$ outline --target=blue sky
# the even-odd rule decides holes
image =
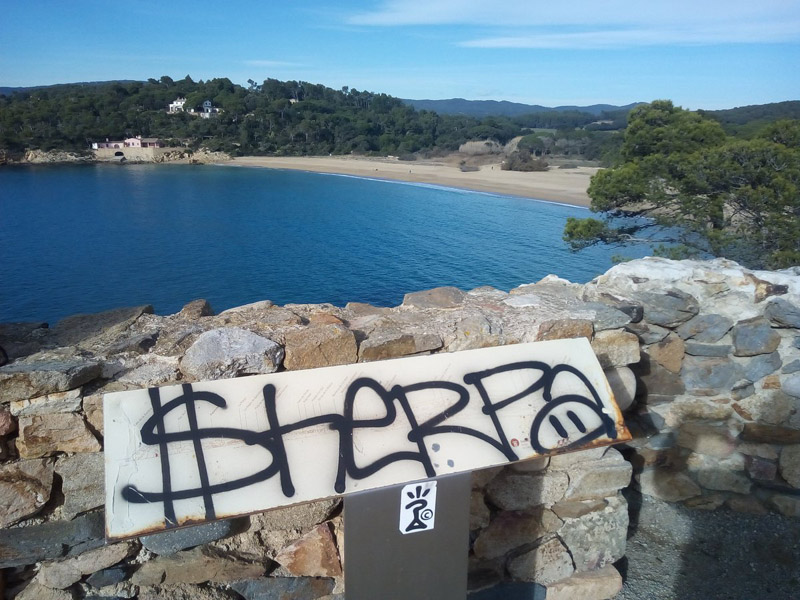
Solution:
[[[715,109],[800,98],[800,0],[575,0],[558,2],[538,0],[480,0],[276,1],[136,0],[132,2],[101,0],[10,0],[4,4],[0,33],[0,87],[117,79],[181,78],[188,74],[195,80],[226,76],[236,83],[269,78],[291,79],[385,93],[404,98],[442,98],[495,99],[547,105],[608,103],[621,104],[667,97],[683,107]]]

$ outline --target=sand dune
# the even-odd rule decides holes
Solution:
[[[321,157],[239,157],[228,163],[240,166],[298,170],[343,174],[365,177],[433,184],[466,189],[512,195],[564,203],[580,206],[588,206],[590,201],[586,192],[590,178],[600,169],[593,167],[581,167],[569,169],[551,168],[545,172],[517,172],[501,170],[499,163],[481,166],[478,171],[462,172],[458,167],[443,160],[400,161],[392,158],[374,158],[343,156]]]

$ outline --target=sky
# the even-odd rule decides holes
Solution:
[[[191,76],[195,80],[226,77],[239,84],[271,78],[319,83],[338,89],[344,86],[411,99],[465,98],[479,100],[504,100],[549,106],[606,103],[619,105],[666,98],[687,109],[714,109],[800,99],[800,0],[404,0],[265,0],[237,1],[136,0],[131,2],[99,0],[5,0],[0,25],[0,86],[26,86],[87,81]]]

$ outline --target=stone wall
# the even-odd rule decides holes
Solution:
[[[195,301],[173,316],[156,316],[148,306],[66,318],[51,328],[42,323],[0,324],[0,343],[10,363],[0,368],[0,567],[4,568],[8,595],[23,598],[123,597],[156,598],[305,598],[342,597],[342,539],[341,501],[331,500],[105,545],[103,537],[102,393],[111,391],[542,340],[584,336],[590,339],[636,438],[620,448],[588,450],[474,473],[470,530],[470,588],[473,599],[501,597],[515,586],[549,598],[609,598],[619,589],[620,579],[611,564],[624,555],[629,512],[620,490],[630,484],[632,464],[637,486],[645,493],[697,507],[800,514],[800,272],[752,273],[726,261],[698,262],[646,259],[620,265],[586,286],[552,277],[505,292],[486,287],[466,292],[448,287],[408,294],[400,307],[382,308],[352,302],[342,309],[328,305],[277,305],[264,301],[214,314],[205,301]]]

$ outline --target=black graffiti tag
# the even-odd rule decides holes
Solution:
[[[227,408],[227,401],[216,393],[193,390],[190,384],[182,385],[182,395],[162,404],[158,388],[149,389],[152,414],[140,429],[143,444],[158,446],[162,476],[162,491],[143,491],[130,484],[121,489],[123,499],[133,504],[163,502],[165,528],[178,526],[174,505],[177,500],[202,498],[207,521],[215,518],[214,495],[240,489],[278,476],[282,493],[289,499],[295,494],[284,439],[287,434],[324,424],[338,434],[339,457],[334,483],[335,493],[346,493],[347,479],[362,480],[398,461],[412,461],[421,464],[427,478],[437,474],[425,443],[426,437],[442,434],[464,435],[479,440],[500,453],[507,461],[516,461],[519,457],[504,433],[499,414],[502,409],[541,391],[545,404],[533,420],[529,441],[531,448],[541,454],[582,445],[603,435],[613,440],[616,436],[615,422],[605,413],[601,399],[589,381],[579,370],[564,364],[553,366],[537,361],[522,361],[468,374],[463,377],[464,384],[476,387],[483,404],[482,411],[490,421],[493,435],[448,422],[470,404],[470,393],[463,384],[446,381],[428,381],[387,389],[374,379],[363,377],[352,382],[345,393],[343,412],[326,414],[285,424],[279,422],[275,386],[265,384],[262,393],[268,428],[262,432],[226,427],[198,427],[197,407],[205,402],[219,409]],[[262,447],[272,460],[250,475],[229,481],[210,482],[203,441],[213,439],[238,440],[248,445]],[[409,427],[407,438],[416,449],[391,452],[364,466],[356,465],[353,439],[359,429],[379,430],[392,425],[404,415]],[[173,489],[170,467],[170,443],[191,442],[195,453],[199,486],[183,489]],[[418,422],[408,395],[433,390],[448,391],[454,393],[454,401],[442,411],[422,422]],[[506,398],[492,399],[487,384],[492,376],[526,371],[538,375],[528,387]],[[373,392],[383,406],[383,414],[370,419],[356,419],[354,410],[359,394]],[[587,391],[587,396],[572,394],[553,397],[553,387],[558,377],[576,377]],[[170,412],[185,408],[189,427],[184,431],[166,432],[165,419]],[[570,429],[579,433],[579,439],[570,441]],[[549,446],[545,439],[557,440]]]

